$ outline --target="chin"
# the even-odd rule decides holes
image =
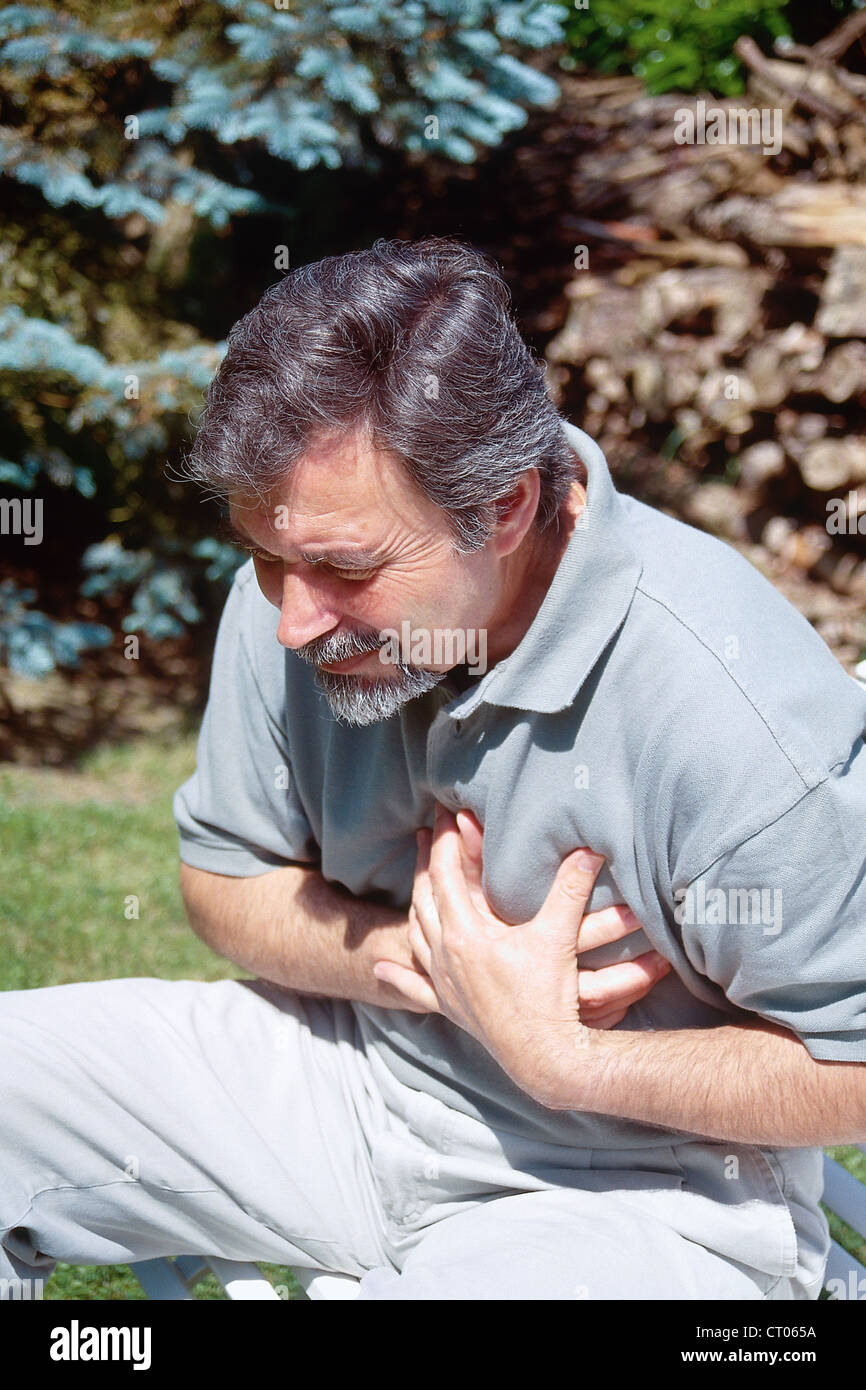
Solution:
[[[396,672],[394,676],[375,679],[358,675],[342,674],[318,671],[317,681],[335,718],[340,722],[355,726],[365,726],[381,722],[396,715],[405,705],[427,693],[442,681],[448,672],[432,672],[417,668],[405,668]]]

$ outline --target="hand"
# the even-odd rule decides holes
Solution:
[[[410,920],[410,943],[431,984],[392,962],[377,963],[374,973],[415,1000],[425,999],[482,1043],[518,1085],[544,1103],[564,1065],[573,1065],[572,1053],[589,1031],[580,1018],[577,960],[578,926],[604,858],[581,848],[565,858],[541,909],[529,922],[515,926],[502,922],[489,907],[483,893],[477,843],[481,827],[463,811],[458,820],[438,807],[433,832],[419,831],[419,855]]]
[[[579,968],[578,973],[579,1020],[588,1028],[610,1029],[623,1020],[629,1007],[647,994],[658,980],[670,971],[672,964],[656,951],[649,951],[631,960],[594,968]],[[380,980],[393,983],[398,1001],[393,1006],[420,1013],[443,1012],[429,976],[415,951],[410,966],[404,960],[383,962],[395,965],[395,970],[387,973],[374,972]],[[577,928],[577,952],[584,952],[620,939],[640,929],[642,924],[626,904],[616,904],[585,915]],[[457,817],[463,852],[475,867],[474,877],[480,883],[482,863],[482,828],[471,812],[461,811]],[[412,898],[421,887],[418,877],[427,875],[427,861],[419,854]],[[407,931],[417,941],[417,916],[411,908]]]
[[[579,1010],[581,1022],[589,1028],[610,1029],[625,1018],[629,1007],[648,994],[655,984],[672,970],[671,962],[654,949],[632,959],[594,968],[579,966],[578,973]],[[585,915],[578,929],[577,942],[578,953],[618,940],[641,928],[641,922],[626,904],[617,904]]]

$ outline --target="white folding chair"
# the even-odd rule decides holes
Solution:
[[[280,1294],[255,1263],[246,1263],[217,1257],[177,1256],[135,1262],[129,1266],[149,1299],[163,1301],[195,1301],[195,1285],[209,1273],[213,1273],[230,1300],[280,1300]],[[307,1269],[292,1269],[292,1273],[310,1300],[357,1299],[360,1281],[353,1276]]]

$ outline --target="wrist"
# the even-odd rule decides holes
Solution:
[[[409,941],[409,925],[408,916],[395,914],[394,919],[386,921],[378,920],[371,922],[355,921],[347,935],[347,943],[350,950],[356,952],[365,974],[375,981],[371,970],[377,961],[389,960],[408,968],[416,964]]]
[[[554,1028],[545,1035],[544,1044],[534,1051],[534,1063],[528,1082],[520,1082],[536,1102],[551,1110],[588,1110],[592,1108],[593,1080],[594,1068],[605,1045],[606,1036],[603,1030],[590,1028],[576,1021]]]
[[[377,962],[400,966],[402,970],[417,973],[420,967],[409,940],[410,926],[408,916],[395,914],[395,920],[385,923],[379,922],[362,930],[364,935],[357,945],[359,967],[363,977],[361,992],[353,996],[360,1001],[386,1008],[429,1014],[431,1007],[410,999],[395,985],[378,977],[374,972]]]

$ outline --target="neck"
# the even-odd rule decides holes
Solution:
[[[549,589],[586,501],[586,490],[576,482],[561,508],[555,521],[544,533],[530,532],[515,552],[506,558],[506,574],[497,615],[489,625],[488,644],[488,663],[491,667],[514,651],[531,625]]]

